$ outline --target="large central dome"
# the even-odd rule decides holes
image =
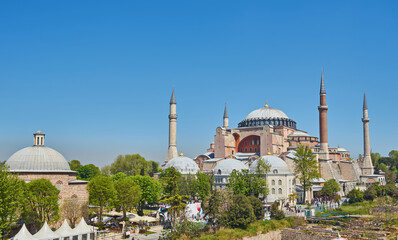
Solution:
[[[5,163],[9,166],[9,170],[15,172],[72,172],[67,161],[60,153],[53,149],[48,147],[44,147],[44,135],[40,132],[34,133],[34,146],[24,148],[18,151],[11,156]]]
[[[268,125],[279,126],[285,126],[293,128],[296,128],[296,122],[288,118],[288,116],[282,111],[278,109],[272,108],[267,105],[266,104],[264,108],[257,109],[248,114],[246,118],[238,124],[238,127],[248,127]]]

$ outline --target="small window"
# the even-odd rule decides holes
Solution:
[[[62,182],[60,181],[59,180],[56,184],[57,189],[61,191]]]
[[[275,185],[275,180],[272,180],[272,185]]]
[[[252,148],[248,149],[251,151],[249,152],[252,152]]]
[[[272,194],[275,194],[275,188],[272,188]]]
[[[278,183],[278,185],[282,185],[282,180],[279,180]]]
[[[220,168],[217,172],[217,174],[221,175],[221,171]]]
[[[273,171],[274,174],[277,174],[278,172],[277,168],[276,170],[275,168]]]
[[[280,187],[278,190],[278,194],[282,194],[282,189]]]

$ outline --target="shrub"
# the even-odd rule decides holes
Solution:
[[[349,198],[349,202],[351,203],[362,202],[364,200],[364,196],[363,192],[358,189],[355,188],[353,189],[348,193],[347,197]]]
[[[271,207],[270,214],[271,212],[271,218],[278,220],[280,220],[286,217],[285,216],[285,215],[282,210],[279,209],[279,202],[274,202]]]
[[[256,220],[249,198],[241,194],[239,194],[232,197],[232,201],[226,213],[223,218],[223,223],[227,226],[231,227],[232,228],[240,228],[245,229],[248,225]]]
[[[265,213],[264,208],[260,199],[256,197],[252,196],[248,198],[252,206],[254,214],[257,220],[262,220],[264,217]]]

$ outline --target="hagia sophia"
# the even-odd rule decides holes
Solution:
[[[229,174],[233,171],[246,170],[251,171],[256,164],[256,160],[260,157],[268,161],[271,166],[271,171],[266,175],[269,189],[268,202],[279,201],[286,201],[290,193],[297,192],[300,197],[302,191],[300,183],[295,178],[294,164],[295,150],[298,145],[308,146],[313,152],[318,162],[321,179],[314,179],[312,189],[309,193],[310,199],[315,192],[320,190],[324,182],[330,179],[336,179],[342,189],[340,194],[345,195],[359,183],[364,185],[376,182],[385,183],[384,175],[375,175],[370,155],[369,122],[366,95],[364,95],[363,110],[364,151],[363,158],[357,160],[351,159],[349,151],[341,147],[330,147],[328,143],[326,92],[325,83],[322,70],[320,87],[319,122],[319,137],[311,136],[305,131],[298,129],[295,121],[291,119],[282,111],[266,105],[249,113],[246,118],[241,121],[236,128],[230,128],[229,123],[229,118],[226,105],[224,110],[222,127],[217,127],[213,142],[207,151],[193,159],[182,156],[178,156],[176,138],[177,123],[176,98],[173,90],[170,102],[169,129],[169,146],[164,168],[173,166],[184,174],[193,174],[199,171],[213,175],[215,180],[215,187],[223,188],[227,185]]]

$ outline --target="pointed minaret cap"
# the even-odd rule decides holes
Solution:
[[[228,118],[227,105],[225,102],[225,106],[223,118]]]
[[[326,94],[326,91],[324,82],[323,71],[323,67],[322,70],[321,79],[320,94]]]
[[[174,91],[174,87],[173,89],[172,94],[170,101],[170,104],[176,104],[176,100]]]
[[[266,99],[266,103],[264,107],[266,108],[270,108],[269,107],[267,103],[267,101]]]
[[[364,96],[363,105],[363,109],[366,110],[368,109],[366,98],[366,93],[364,90]]]

